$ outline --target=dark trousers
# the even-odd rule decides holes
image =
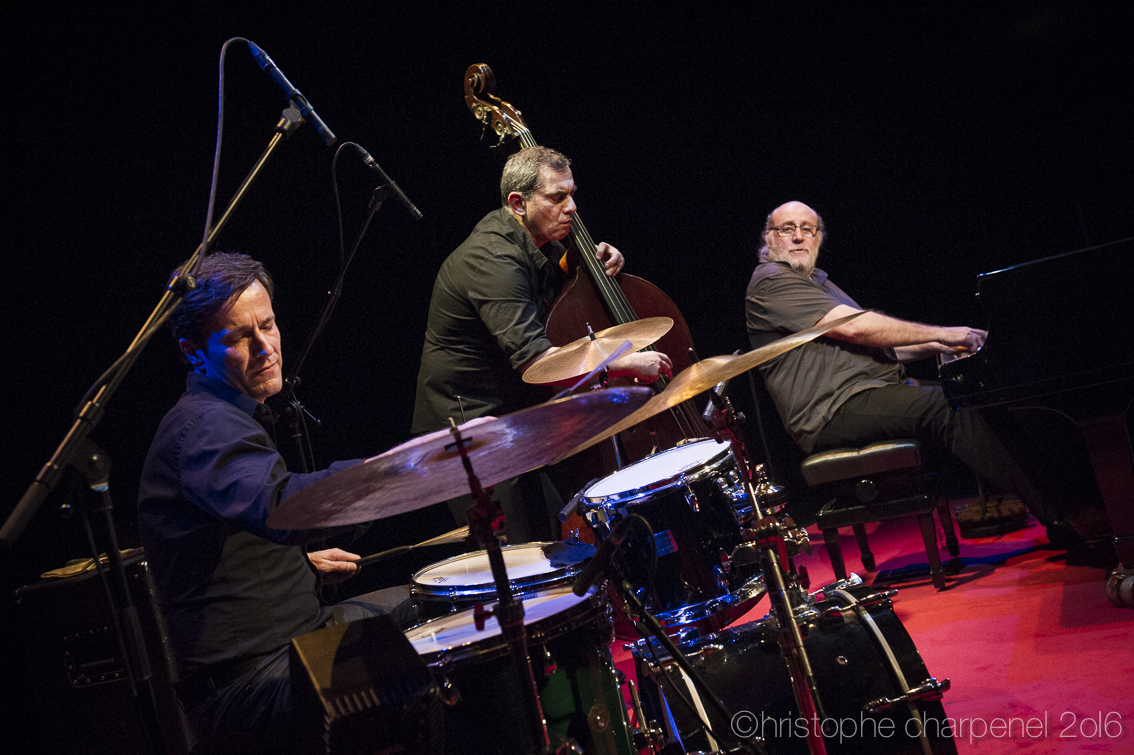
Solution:
[[[849,446],[859,446],[875,441],[901,438],[917,438],[930,453],[948,451],[975,473],[1004,491],[1015,493],[1041,523],[1047,525],[1060,516],[1059,502],[1048,496],[1042,470],[1023,467],[1029,456],[1021,449],[1009,449],[1005,441],[1014,446],[1024,440],[1011,438],[1007,427],[994,428],[978,410],[953,411],[949,406],[940,387],[900,384],[866,390],[854,395],[838,408],[818,438],[814,450],[818,451]]]
[[[249,753],[308,753],[319,743],[320,731],[297,730],[291,724],[296,717],[291,714],[291,684],[289,654],[290,642],[231,680],[225,679],[220,686],[197,699],[182,701],[191,728],[198,740],[197,754],[201,755]],[[365,594],[337,604],[326,626],[382,615],[390,615],[400,627],[406,627],[415,622],[415,616],[409,592],[404,588],[396,587]]]

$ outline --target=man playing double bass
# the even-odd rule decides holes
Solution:
[[[502,207],[487,214],[462,244],[443,262],[434,283],[418,380],[412,429],[415,435],[448,427],[450,417],[458,423],[481,416],[507,414],[541,402],[546,395],[522,381],[523,372],[553,349],[543,323],[564,283],[558,262],[565,250],[559,242],[568,236],[575,209],[575,186],[569,160],[557,151],[539,146],[522,149],[507,160],[501,180]],[[533,473],[496,485],[494,492],[504,509],[509,543],[560,539],[552,513],[563,505],[544,475]],[[647,384],[664,375],[671,376],[672,362],[661,352],[640,352],[621,357],[609,366],[610,377],[628,376]],[[596,248],[608,276],[618,275],[625,263],[619,250],[602,242]],[[463,523],[469,499],[458,499],[450,504],[457,523]]]

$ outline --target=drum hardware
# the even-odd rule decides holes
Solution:
[[[794,619],[802,628],[812,659],[816,662],[827,714],[839,724],[842,738],[828,737],[826,744],[833,752],[905,755],[934,752],[943,755],[955,752],[949,721],[939,700],[950,684],[931,677],[886,596],[849,582],[828,586],[810,596],[811,606]],[[756,730],[764,736],[764,748],[779,755],[800,755],[810,750],[802,735],[802,719],[780,647],[782,630],[773,613],[763,619],[702,637],[678,641],[681,651],[730,706],[753,713],[766,723]],[[642,639],[631,648],[637,666],[642,706],[647,716],[664,723],[670,746],[686,751],[720,749],[702,730],[703,718],[674,703],[690,692],[689,682],[678,671],[673,658],[650,639]],[[730,722],[714,716],[710,722],[723,726]],[[904,679],[925,679],[910,687]]]
[[[684,473],[682,473],[680,479],[680,484],[684,489],[684,497],[687,504],[693,511],[695,513],[700,513],[700,504],[695,494],[691,488],[687,479]]]
[[[549,751],[550,740],[542,709],[526,638],[523,602],[514,598],[508,578],[499,540],[492,526],[501,524],[502,512],[498,504],[483,488],[475,472],[466,447],[466,441],[454,422],[451,430],[453,445],[459,455],[473,500],[466,515],[470,530],[485,546],[496,586],[498,600],[493,610],[485,610],[482,603],[477,602],[474,616],[478,630],[483,630],[485,617],[490,615],[495,617],[508,647],[527,713],[526,717],[532,742],[537,750]]]
[[[787,665],[792,688],[801,719],[824,721],[828,720],[821,701],[812,668],[805,649],[800,628],[794,618],[793,601],[797,601],[798,589],[790,589],[781,565],[789,563],[783,525],[773,517],[762,517],[752,531],[753,541],[761,551],[772,613],[776,615],[780,629],[778,636]],[[810,755],[825,755],[826,749],[822,733],[809,726],[806,738]],[[800,580],[792,572],[790,576],[793,587]],[[760,513],[758,503],[754,503],[758,515]],[[751,492],[755,502],[755,493]]]
[[[919,702],[933,702],[941,700],[945,692],[951,688],[950,680],[946,679],[939,681],[933,676],[925,681],[899,696],[892,698],[881,698],[864,704],[863,710],[872,713],[888,710],[896,706]]]
[[[667,651],[674,664],[678,667],[694,698],[685,702],[695,711],[710,734],[713,749],[716,749],[716,741],[732,740],[736,745],[736,752],[753,753],[764,755],[765,751],[759,738],[744,738],[731,731],[713,732],[705,708],[705,700],[726,721],[733,721],[733,714],[676,646],[664,628],[639,599],[633,586],[619,575],[616,566],[609,564],[610,581],[619,596],[626,605],[626,615],[633,621],[635,628],[647,643],[655,642]],[[643,715],[639,701],[636,714],[639,718],[639,727],[648,733],[653,732]],[[636,693],[631,694],[636,699]]]

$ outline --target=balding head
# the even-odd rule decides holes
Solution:
[[[787,263],[795,270],[809,277],[814,270],[819,250],[826,232],[822,219],[815,210],[800,201],[790,201],[776,208],[767,216],[764,229],[764,245],[760,251],[760,261],[779,261]]]

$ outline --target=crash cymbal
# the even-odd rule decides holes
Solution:
[[[611,327],[569,343],[531,366],[523,373],[523,380],[528,383],[539,384],[559,382],[587,374],[599,367],[607,359],[627,340],[631,343],[630,352],[637,351],[654,343],[665,335],[673,327],[673,320],[668,317],[650,317]]]
[[[695,363],[675,376],[665,389],[651,398],[646,404],[624,418],[578,446],[572,448],[555,461],[564,459],[594,445],[647,419],[711,389],[719,383],[730,379],[794,349],[864,314],[858,312],[846,317],[802,331],[743,354],[712,357]]]
[[[451,431],[441,431],[417,439],[337,473],[298,492],[270,513],[267,526],[281,530],[318,528],[363,523],[423,508],[470,492],[468,479]],[[646,386],[629,386],[576,394],[497,418],[473,420],[458,427],[474,472],[485,487],[549,464],[553,458],[567,458],[566,450],[585,441],[645,403],[653,392]]]

